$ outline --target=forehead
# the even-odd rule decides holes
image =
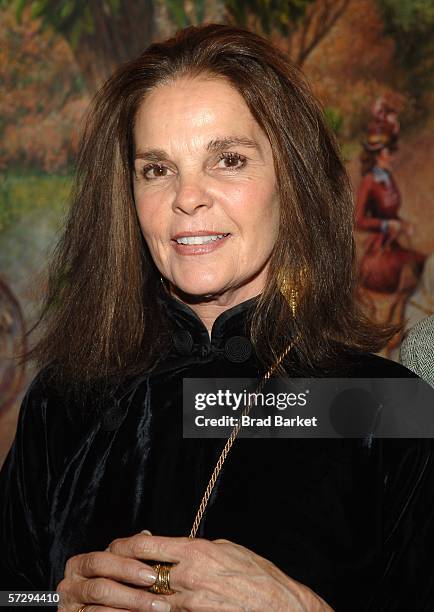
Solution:
[[[150,140],[154,144],[167,144],[168,139],[173,142],[190,141],[216,134],[216,129],[219,134],[227,131],[231,133],[235,131],[260,140],[266,138],[240,93],[226,80],[221,78],[183,77],[170,84],[161,85],[153,89],[147,96],[138,109],[135,120],[134,131],[135,140],[137,145],[149,144]]]

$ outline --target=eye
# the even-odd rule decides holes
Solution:
[[[161,164],[154,163],[145,165],[141,171],[142,176],[148,181],[154,180],[159,178],[163,178],[167,176],[167,170],[169,170],[167,167]],[[153,176],[148,173],[155,172]]]
[[[220,161],[228,162],[230,165],[223,166],[224,169],[232,170],[236,170],[240,169],[244,167],[247,161],[245,157],[237,153],[233,153],[229,152],[230,153],[221,153],[219,157]]]

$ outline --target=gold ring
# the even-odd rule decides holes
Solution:
[[[78,611],[79,612],[83,612],[87,606],[88,605],[85,605],[81,607]]]
[[[170,587],[169,575],[170,573],[171,565],[157,563],[153,566],[156,572],[156,580],[154,584],[149,587],[149,591],[156,594],[161,594],[166,595],[176,593]]]

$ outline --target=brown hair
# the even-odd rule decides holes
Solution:
[[[81,138],[69,216],[49,267],[49,287],[37,325],[44,321],[47,328],[37,344],[25,358],[36,358],[40,367],[54,361],[59,369],[83,380],[142,372],[153,365],[169,343],[169,329],[156,299],[160,276],[142,236],[134,204],[132,184],[134,150],[133,129],[135,115],[145,96],[155,87],[182,76],[211,75],[228,80],[243,97],[249,109],[271,142],[281,206],[280,230],[270,264],[270,275],[251,319],[250,336],[260,358],[270,364],[295,334],[298,338],[294,354],[301,365],[321,364],[334,359],[344,346],[367,350],[380,350],[392,331],[372,324],[360,311],[355,298],[355,247],[353,237],[353,204],[350,184],[336,142],[325,121],[324,114],[299,69],[267,40],[243,28],[217,24],[187,27],[168,40],[150,45],[139,57],[121,66],[96,94],[87,113]],[[298,288],[298,305],[295,319],[279,288],[279,276],[283,269],[288,286]]]

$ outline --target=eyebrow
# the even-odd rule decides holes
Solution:
[[[242,146],[257,149],[261,154],[261,149],[258,143],[253,139],[241,136],[227,136],[229,137],[217,138],[208,142],[206,149],[209,152],[219,152],[234,146]],[[169,161],[169,156],[164,150],[152,148],[141,151],[138,151],[135,155],[135,159],[148,159],[151,161]]]

